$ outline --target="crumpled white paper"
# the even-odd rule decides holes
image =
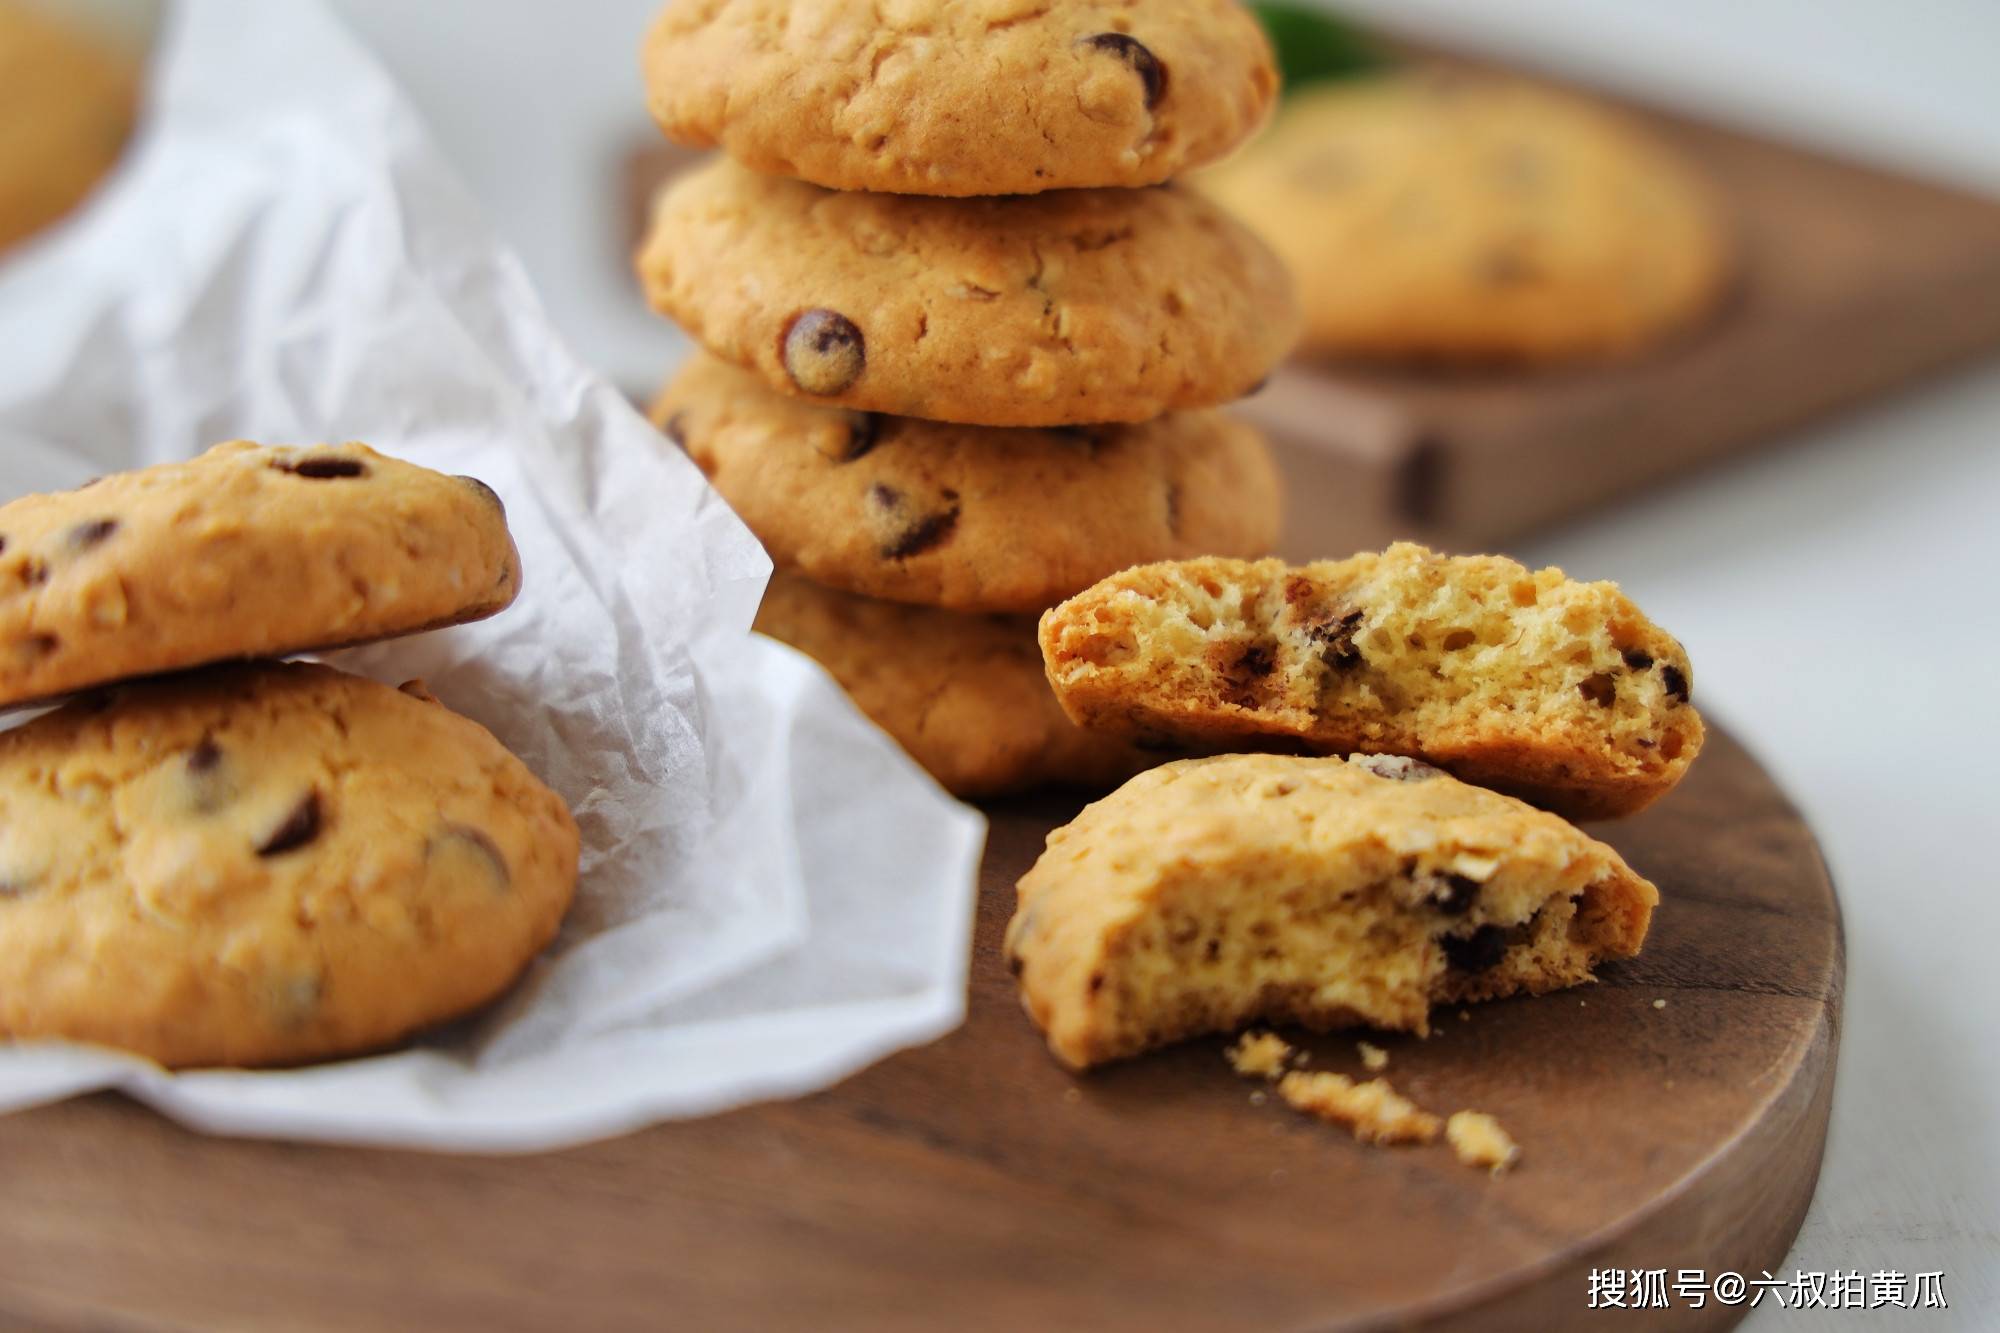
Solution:
[[[170,1073],[118,1053],[61,1044],[0,1044],[0,1111],[113,1086],[206,1130],[481,1151],[533,1151],[826,1085],[898,1048],[935,1038],[962,1020],[970,917],[984,822],[945,796],[802,657],[746,632],[770,566],[759,547],[689,463],[559,344],[516,262],[493,239],[385,76],[318,7],[185,0],[165,41],[143,142],[82,219],[0,264],[0,496],[72,486],[96,474],[189,455],[229,437],[281,442],[359,439],[432,468],[481,477],[504,497],[526,572],[522,599],[495,620],[338,655],[339,664],[392,683],[421,675],[444,702],[484,723],[570,801],[585,836],[579,900],[558,943],[498,1009],[400,1053],[295,1071]]]

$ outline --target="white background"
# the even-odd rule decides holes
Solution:
[[[1991,594],[2000,565],[2000,368],[1991,365],[1792,439],[1782,448],[1550,535],[1515,553],[1619,581],[1690,648],[1704,705],[1773,767],[1820,833],[1845,905],[1850,953],[1849,990],[1831,1149],[1811,1216],[1787,1268],[1944,1269],[1951,1315],[1758,1312],[1753,1328],[1995,1326],[2000,1311],[2000,1075],[1991,1028],[2000,1005],[2000,857],[1989,834],[2000,740],[2000,623]],[[1483,45],[1724,119],[2000,190],[2000,2],[1986,0],[1508,0],[1364,0],[1364,7],[1468,45]],[[643,128],[634,49],[653,0],[338,0],[337,6],[392,67],[532,272],[556,320],[585,358],[633,388],[656,380],[681,344],[637,305],[620,252],[618,161]]]

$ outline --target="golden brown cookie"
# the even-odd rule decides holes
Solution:
[[[958,426],[822,407],[773,392],[750,373],[697,353],[652,408],[655,422],[693,458],[780,564],[822,584],[865,595],[969,611],[1036,613],[1104,576],[1137,563],[1197,554],[1262,555],[1275,539],[1281,507],[1277,475],[1267,447],[1255,430],[1214,411],[1177,414],[1144,424],[1039,430]]]
[[[1062,191],[1034,196],[962,200],[840,193],[754,173],[720,159],[675,181],[661,194],[637,266],[649,299],[722,359],[754,369],[774,390],[835,406],[968,424],[1038,427],[1151,419],[1169,412],[1218,405],[1252,390],[1291,346],[1299,318],[1283,265],[1249,231],[1204,197],[1184,189]]]
[[[58,18],[43,6],[0,0],[0,251],[51,224],[77,205],[117,160],[130,133],[138,102],[138,70],[134,62],[84,27]]]
[[[1301,743],[1321,753],[1365,752],[1413,756],[1575,818],[1605,818],[1634,812],[1675,786],[1701,747],[1704,726],[1689,701],[1692,674],[1684,651],[1609,582],[1577,583],[1553,568],[1535,572],[1502,557],[1447,557],[1401,542],[1381,553],[1305,565],[1208,559],[1141,567],[1116,575],[1046,613],[1039,629],[1049,677],[1065,710],[1082,725],[1111,736],[1204,749],[1239,749],[1272,742]]]
[[[564,803],[482,728],[431,700],[314,664],[261,664],[217,668],[91,695],[0,735],[0,1038],[73,1040],[123,1048],[171,1067],[300,1063],[373,1050],[479,1007],[501,993],[555,934],[577,881],[578,834]]]
[[[498,496],[476,479],[448,476],[383,455],[361,444],[270,447],[239,441],[216,446],[195,460],[104,477],[70,492],[26,496],[0,507],[0,705],[39,700],[104,682],[233,658],[281,655],[340,646],[483,618],[511,604],[520,586],[520,567]]]
[[[1406,760],[1234,755],[1178,761],[1139,775],[1050,835],[1045,852],[1023,879],[1005,947],[1026,1008],[1061,1061],[1080,1069],[1201,1033],[1233,1030],[1253,1021],[1285,1021],[1319,1029],[1360,1024],[1425,1033],[1431,1007],[1561,988],[1589,980],[1597,963],[1637,953],[1659,895],[1612,851],[1552,815]]]
[[[857,706],[953,794],[972,799],[1046,785],[1107,787],[1143,766],[1144,758],[1128,746],[1083,733],[1067,720],[1049,693],[1034,645],[1034,622],[1024,617],[972,615],[851,596],[783,573],[773,577],[754,628],[805,653],[823,665]]]
[[[1613,111],[1514,79],[1442,71],[1392,75],[1315,89],[1292,99],[1268,133],[1236,159],[1203,178],[1203,186],[1241,215],[1282,255],[1298,279],[1306,323],[1303,350],[1320,354],[1472,362],[1543,362],[1624,353],[1686,326],[1715,304],[1728,279],[1732,247],[1716,196],[1688,165]]]
[[[1149,186],[1224,155],[1263,122],[1275,99],[1278,72],[1257,20],[1233,0],[983,0],[962,4],[933,0],[673,0],[655,21],[641,61],[652,111],[670,136],[693,147],[721,146],[748,167],[837,189],[948,196],[1026,194],[1056,188]]]

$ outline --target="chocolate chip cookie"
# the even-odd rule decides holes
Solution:
[[[351,444],[270,448],[241,441],[218,445],[194,460],[105,477],[71,492],[27,496],[0,507],[0,706],[44,699],[100,683],[221,660],[323,649],[483,618],[508,606],[520,588],[520,565],[498,496],[474,479],[448,476]]]
[[[1275,538],[1280,515],[1279,482],[1267,447],[1253,429],[1214,411],[1176,414],[1143,424],[1040,430],[958,426],[824,407],[773,392],[750,373],[699,353],[684,367],[652,409],[656,423],[694,459],[780,563],[820,583],[875,597],[974,611],[1036,613],[1110,573],[1143,562],[1197,554],[1262,555]]]
[[[563,802],[483,729],[408,685],[403,692],[316,664],[264,664],[221,667],[91,694],[0,736],[0,1038],[85,1041],[130,1050],[170,1067],[291,1064],[368,1051],[477,1008],[501,993],[555,934],[577,882],[578,832]]]
[[[1140,775],[1051,834],[1044,854],[1022,880],[1005,948],[1027,1009],[1060,1060],[1079,1069],[1200,1033],[1231,1030],[1253,1021],[1292,1022],[1318,1029],[1359,1024],[1426,1033],[1431,1007],[1562,988],[1588,981],[1598,963],[1638,953],[1659,894],[1613,851],[1551,815],[1408,760],[1233,755],[1174,762]]]
[[[51,224],[75,207],[115,163],[131,130],[139,99],[139,72],[135,63],[54,6],[0,0],[0,251]]]
[[[980,3],[833,0],[676,0],[663,11],[646,40],[642,62],[651,109],[669,136],[694,147],[718,146],[757,171],[801,178],[835,189],[950,196],[1022,194],[1065,188],[1146,186],[1223,156],[1263,122],[1275,98],[1278,73],[1256,19],[1232,0],[984,0]]]
[[[960,797],[981,797],[1050,784],[1105,788],[1138,769],[1144,758],[1128,746],[1083,732],[1065,718],[1049,692],[1034,645],[1034,623],[1029,618],[973,615],[858,597],[825,588],[793,575],[778,574],[771,583],[754,625],[760,632],[797,648],[823,665],[857,706],[946,788]]]
[[[1685,652],[1611,583],[1579,583],[1553,568],[1533,571],[1501,557],[1447,557],[1401,542],[1384,552],[1290,568],[1280,561],[1197,560],[1140,567],[1113,576],[1046,613],[1039,629],[1049,677],[1065,710],[1080,724],[1109,735],[1208,750],[1303,744],[1320,753],[1371,752],[1412,756],[1577,819],[1631,814],[1675,786],[1699,751],[1705,731],[1690,701],[1692,674]]]
[[[1284,266],[1251,233],[1208,200],[1185,189],[1064,191],[1024,197],[956,200],[831,192],[806,183],[756,175],[724,159],[680,178],[661,194],[637,265],[649,300],[725,361],[751,368],[776,390],[831,406],[968,424],[1033,427],[1150,420],[1167,412],[1217,405],[1252,390],[1289,348],[1299,319]]]
[[[1516,80],[1449,70],[1394,75],[1314,89],[1290,101],[1267,135],[1202,183],[1265,236],[1296,273],[1306,317],[1305,349],[1326,355],[1478,362],[1541,362],[1605,356],[1638,348],[1689,324],[1714,305],[1727,284],[1732,246],[1717,198],[1690,166],[1611,110]]]

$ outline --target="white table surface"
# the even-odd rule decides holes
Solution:
[[[2000,1007],[2000,861],[1987,840],[2000,746],[2000,611],[2000,365],[1989,365],[1801,435],[1783,447],[1545,536],[1514,553],[1623,583],[1641,605],[1683,639],[1697,665],[1698,700],[1772,767],[1819,833],[1846,910],[1849,986],[1830,1148],[1810,1218],[1783,1270],[1945,1271],[1949,1313],[1758,1310],[1750,1328],[2000,1328],[2000,1068],[1992,1028]],[[2000,4],[1992,0],[1680,0],[1672,6],[1641,0],[1363,0],[1359,5],[1429,33],[1595,79],[1718,118],[2000,191]],[[685,344],[640,306],[616,250],[617,169],[623,146],[644,129],[634,49],[653,0],[335,1],[401,80],[536,278],[558,325],[582,352],[624,385],[651,384]]]

